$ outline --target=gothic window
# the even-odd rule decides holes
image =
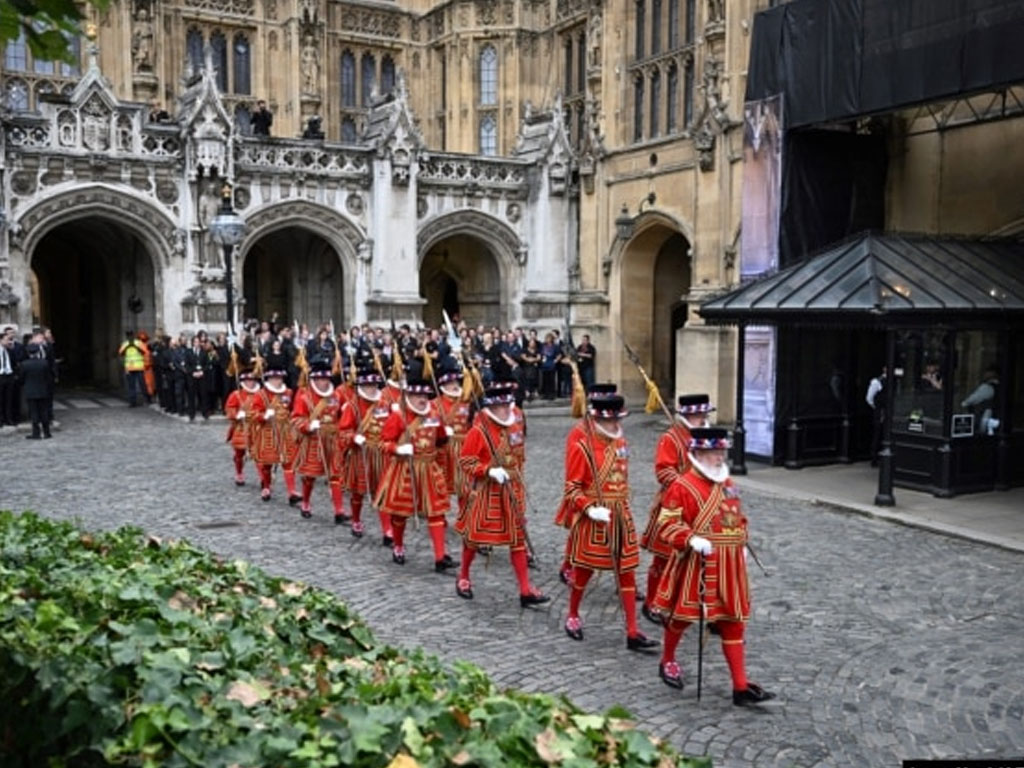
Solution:
[[[233,76],[234,94],[249,94],[251,90],[250,63],[250,47],[247,38],[240,34],[234,37],[234,59]]]
[[[382,60],[381,65],[381,89],[383,93],[389,93],[393,91],[395,86],[396,74],[395,64],[393,58],[389,55],[385,55]]]
[[[345,51],[341,57],[341,104],[345,107],[356,107],[356,67],[354,55],[349,51]]]
[[[497,105],[498,59],[496,49],[489,44],[480,53],[480,104],[486,106]],[[483,122],[481,128],[481,137],[483,134]]]
[[[667,106],[666,110],[667,122],[667,133],[670,134],[676,132],[678,123],[678,69],[674,63],[669,66],[667,77]]]
[[[227,93],[228,81],[227,41],[225,36],[219,32],[214,32],[210,38],[210,43],[212,58],[212,63],[215,70],[216,80],[217,86],[221,93]]]
[[[652,55],[660,53],[661,49],[661,30],[660,26],[662,5],[661,0],[652,0],[651,25],[651,51]]]
[[[689,127],[693,119],[694,83],[694,70],[692,61],[686,64],[684,72],[684,95],[683,108],[684,112],[683,119],[683,123],[684,127]]]
[[[643,75],[640,75],[635,78],[634,85],[634,141],[639,143],[643,138],[644,95],[645,90]]]
[[[644,38],[646,30],[645,27],[645,4],[646,0],[636,0],[636,7],[635,32],[635,59],[642,59],[645,54]]]
[[[676,49],[679,45],[679,0],[669,0],[668,15],[668,46],[669,50]]]
[[[201,33],[197,28],[192,28],[188,30],[186,37],[186,53],[190,69],[197,74],[203,66],[203,38]]]
[[[23,29],[17,38],[8,42],[5,49],[4,65],[4,69],[12,71],[28,71],[28,65],[27,46]]]
[[[575,112],[576,118],[576,136],[577,146],[583,145],[585,134],[585,112],[583,104],[577,104]]]
[[[651,75],[651,138],[657,137],[661,124],[661,116],[659,113],[661,106],[661,72],[654,70],[654,74]]]
[[[586,34],[580,33],[577,38],[577,91],[582,94],[585,90],[586,72]]]
[[[353,118],[349,117],[345,117],[342,121],[341,126],[341,139],[343,143],[355,143],[357,139],[356,124]]]
[[[696,0],[686,0],[686,13],[685,42],[689,44],[694,42],[695,37],[696,17]]]
[[[5,89],[5,99],[8,109],[13,112],[26,111],[29,109],[29,92],[27,84],[22,80],[16,79],[14,80],[8,80]]]
[[[573,75],[572,71],[573,55],[573,44],[571,38],[566,37],[564,44],[564,90],[566,96],[571,95],[573,88]]]
[[[362,98],[361,102],[362,106],[366,107],[370,106],[371,98],[375,87],[376,79],[376,62],[374,56],[368,52],[363,54],[361,61],[361,76]]]
[[[480,155],[493,156],[497,154],[497,127],[494,115],[487,115],[482,118],[480,125]]]
[[[251,115],[249,110],[245,105],[239,104],[235,109],[235,122],[236,128],[241,135],[248,136],[252,134],[251,123]]]
[[[81,42],[79,36],[68,36],[68,47],[71,58],[71,62],[64,62],[62,65],[62,72],[64,76],[71,77],[78,77],[81,73],[80,63],[81,59]]]

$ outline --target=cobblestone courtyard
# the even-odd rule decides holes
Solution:
[[[562,631],[568,595],[556,576],[565,535],[551,523],[561,488],[563,440],[570,421],[563,413],[531,416],[528,440],[528,488],[531,510],[530,532],[542,566],[532,576],[554,599],[547,610],[520,610],[506,553],[474,563],[474,601],[457,598],[452,575],[435,575],[425,528],[408,530],[408,565],[397,567],[381,544],[376,515],[367,515],[368,535],[360,541],[332,523],[326,489],[317,487],[313,520],[301,520],[278,485],[273,502],[261,503],[251,466],[246,488],[234,488],[223,420],[192,425],[148,410],[111,407],[61,409],[62,430],[50,441],[24,441],[19,434],[0,437],[0,457],[5,468],[0,507],[78,520],[87,528],[106,528],[132,523],[162,537],[181,537],[221,554],[249,560],[270,571],[329,589],[359,611],[382,640],[478,663],[502,686],[566,694],[583,707],[597,711],[619,704],[633,711],[644,727],[690,754],[713,756],[716,766],[897,766],[902,758],[1009,756],[1024,754],[1024,596],[1019,585],[1024,555],[751,492],[743,494],[754,545],[771,576],[751,567],[755,606],[747,637],[750,678],[779,693],[778,705],[759,711],[732,707],[728,672],[715,638],[706,652],[703,701],[695,700],[696,640],[688,636],[679,653],[689,679],[681,695],[657,680],[657,659],[628,652],[613,582],[606,574],[584,598],[585,642],[572,642]],[[633,511],[641,528],[654,490],[652,455],[659,428],[654,417],[633,416],[625,424],[632,446]],[[641,619],[650,636],[658,631]]]

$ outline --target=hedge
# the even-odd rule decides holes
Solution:
[[[162,541],[131,527],[98,535],[33,515],[0,511],[0,763],[5,766],[193,766],[239,768],[254,766],[544,766],[707,766],[708,760],[687,760],[635,728],[626,711],[615,708],[602,716],[586,714],[563,698],[498,690],[482,671],[468,664],[446,665],[425,653],[404,651],[377,643],[368,627],[329,593],[268,575],[242,561],[226,562],[181,541]]]

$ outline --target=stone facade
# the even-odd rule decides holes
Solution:
[[[81,292],[112,307],[89,331],[94,376],[113,367],[105,350],[128,327],[158,327],[171,331],[225,326],[224,257],[208,236],[224,180],[232,184],[234,207],[246,221],[247,235],[233,256],[238,318],[271,311],[311,322],[435,322],[454,300],[466,321],[561,329],[569,316],[575,334],[590,333],[598,348],[598,376],[620,381],[629,396],[642,394],[641,381],[620,350],[625,337],[671,399],[674,390],[708,390],[730,418],[732,345],[728,332],[705,328],[693,311],[701,297],[734,283],[742,158],[741,101],[754,0],[643,0],[614,4],[593,0],[400,0],[396,3],[298,0],[120,0],[97,16],[81,68],[37,63],[14,43],[5,54],[2,170],[6,236],[0,239],[0,316],[28,325],[68,310],[54,284],[70,247]],[[275,117],[270,137],[251,135],[256,98],[265,99]],[[142,299],[142,313],[122,309],[131,297]],[[100,296],[90,292],[98,280],[110,287]]]

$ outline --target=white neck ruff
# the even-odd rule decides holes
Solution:
[[[372,402],[376,402],[380,400],[381,396],[381,392],[379,388],[374,387],[368,388],[361,385],[356,388],[359,396],[365,400]]]
[[[251,380],[244,380],[240,383],[242,389],[251,394],[258,392],[260,387],[259,383]]]
[[[484,411],[492,421],[502,426],[507,427],[515,423],[515,414],[510,408],[508,418],[505,420],[500,419],[489,407],[484,409]]]
[[[334,393],[334,386],[331,382],[327,391],[321,391],[315,383],[310,385],[313,392],[319,396],[324,398],[329,397]]]
[[[424,416],[428,415],[430,411],[429,404],[422,411],[413,406],[411,402],[406,398],[406,404],[409,409],[414,413],[420,416]]]
[[[620,423],[616,422],[615,426],[615,430],[611,432],[603,427],[595,420],[594,427],[602,434],[611,439],[617,439],[622,437],[623,433],[622,428]]]
[[[724,463],[716,469],[709,467],[698,460],[695,455],[691,450],[688,454],[690,461],[697,470],[708,479],[715,483],[721,483],[728,479],[730,474],[728,465]]]
[[[264,387],[271,393],[280,395],[284,393],[287,388],[284,383],[277,385],[273,385],[268,382],[264,382]]]

